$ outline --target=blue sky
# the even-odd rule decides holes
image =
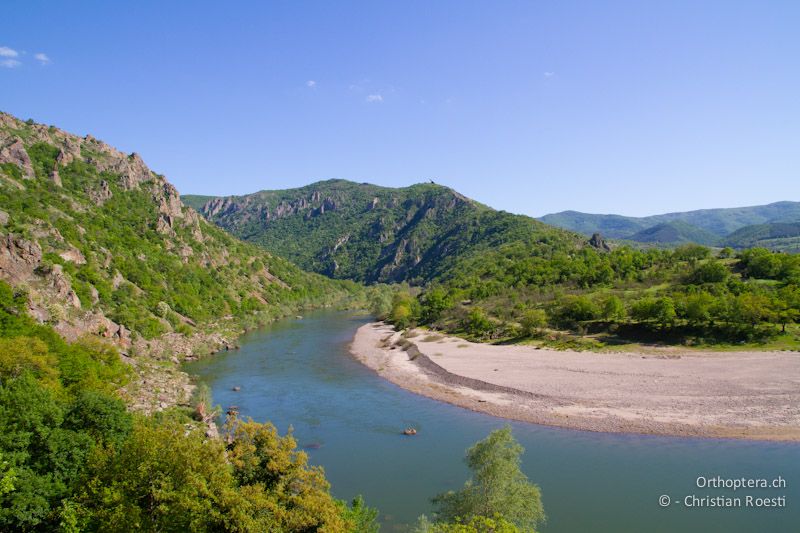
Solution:
[[[0,34],[0,110],[97,137],[126,151],[138,151],[153,170],[166,174],[182,193],[233,194],[298,186],[321,179],[342,178],[397,187],[433,178],[493,207],[536,216],[567,209],[640,215],[701,208],[751,205],[800,197],[800,1],[618,2],[490,1],[316,2],[131,2],[6,0]]]

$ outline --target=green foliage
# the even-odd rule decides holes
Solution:
[[[376,512],[357,499],[349,506],[332,498],[321,468],[308,466],[305,454],[297,449],[292,436],[280,437],[272,425],[233,421],[228,429],[229,440],[207,439],[202,429],[187,429],[187,420],[176,413],[153,418],[133,417],[114,391],[128,376],[116,350],[94,339],[70,344],[63,341],[50,327],[38,325],[23,312],[26,297],[0,282],[0,496],[0,530],[127,531],[329,531],[333,533],[376,532]]]
[[[601,310],[598,305],[589,298],[585,296],[569,296],[562,299],[557,305],[553,312],[553,314],[557,322],[563,325],[569,325],[578,323],[584,321],[595,320],[600,316]]]
[[[464,331],[470,335],[477,338],[483,338],[489,335],[494,328],[494,325],[484,310],[479,307],[474,307],[469,312],[464,321],[463,326]]]
[[[530,483],[520,469],[522,448],[513,437],[509,426],[502,429],[494,431],[484,440],[477,443],[466,451],[466,462],[473,476],[460,491],[452,491],[438,495],[433,500],[437,510],[437,521],[456,524],[460,521],[472,524],[476,529],[433,529],[433,531],[482,531],[480,524],[486,527],[487,517],[501,517],[522,532],[532,532],[545,518],[539,487]],[[506,523],[504,531],[513,531]]]
[[[370,282],[407,282],[417,284],[434,280],[454,272],[461,261],[481,254],[498,246],[521,239],[534,248],[548,248],[551,242],[577,242],[577,237],[547,226],[527,217],[494,211],[445,187],[433,184],[418,184],[400,190],[330,179],[301,188],[282,191],[263,191],[242,197],[226,198],[237,207],[218,211],[202,207],[210,198],[184,197],[213,222],[234,234],[295,262],[304,268],[334,277]]]
[[[496,516],[491,518],[482,516],[476,516],[466,522],[457,519],[452,523],[441,522],[433,523],[429,522],[425,516],[421,516],[419,522],[415,529],[415,533],[518,533],[522,530],[501,516]]]
[[[662,328],[666,327],[674,322],[677,316],[674,301],[669,297],[661,297],[657,298],[649,297],[645,297],[635,302],[632,306],[631,311],[631,315],[634,319],[645,322],[651,321],[659,324]]]
[[[603,300],[601,314],[603,319],[612,322],[622,320],[626,317],[626,309],[622,300],[615,295],[610,295]]]
[[[534,336],[540,333],[540,330],[547,325],[547,313],[542,309],[530,309],[525,312],[521,320],[522,332],[524,336]]]
[[[350,505],[348,506],[341,502],[342,511],[344,520],[348,523],[348,533],[378,533],[380,527],[377,521],[378,517],[378,510],[367,506],[361,496],[358,496],[352,500]]]
[[[415,326],[419,318],[420,308],[418,301],[413,296],[406,292],[402,291],[397,291],[393,298],[391,311],[389,315],[389,320],[400,329],[404,329]]]
[[[0,497],[15,490],[14,484],[16,477],[14,469],[9,467],[8,462],[3,460],[2,454],[0,454]]]
[[[725,265],[717,261],[712,260],[703,263],[696,267],[689,277],[688,281],[695,284],[712,283],[720,283],[726,281],[729,275],[729,270]]]

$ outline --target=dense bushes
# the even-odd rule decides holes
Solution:
[[[452,277],[424,291],[413,302],[409,295],[395,297],[395,304],[401,303],[402,326],[421,324],[461,333],[477,340],[518,337],[541,337],[548,327],[583,334],[588,331],[625,333],[634,341],[639,334],[657,333],[668,342],[681,341],[689,336],[703,338],[705,342],[723,341],[764,340],[783,331],[800,318],[800,257],[758,249],[744,251],[735,259],[712,258],[709,249],[691,244],[674,250],[636,250],[624,247],[606,253],[587,248],[572,256],[558,250],[548,257],[527,256],[519,245],[508,245],[465,262]]]
[[[204,531],[367,532],[375,530],[375,512],[358,499],[350,507],[332,498],[321,468],[311,467],[291,436],[280,437],[272,425],[232,420],[226,432],[227,440],[205,438],[204,431],[178,412],[154,418],[131,415],[114,391],[128,379],[128,371],[115,349],[96,340],[67,344],[48,326],[37,325],[26,313],[26,297],[0,282],[0,531]]]

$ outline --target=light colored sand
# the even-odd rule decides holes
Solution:
[[[411,391],[468,408],[503,417],[583,430],[800,441],[800,355],[796,352],[703,352],[673,349],[653,350],[647,353],[605,353],[561,351],[516,345],[498,346],[472,343],[449,336],[430,341],[430,332],[416,331],[417,335],[409,339],[422,353],[412,361],[407,351],[396,345],[401,336],[390,327],[380,323],[371,323],[359,328],[351,346],[352,355],[383,377]]]

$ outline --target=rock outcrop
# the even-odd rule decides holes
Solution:
[[[12,284],[17,284],[25,282],[33,275],[34,271],[40,264],[42,257],[42,250],[40,246],[37,242],[27,240],[14,235],[5,235],[0,238],[0,277]]]
[[[33,179],[35,175],[32,163],[23,143],[20,139],[0,133],[0,164],[5,163],[10,163],[19,167],[24,179]]]
[[[589,241],[589,245],[599,250],[604,251],[611,251],[611,248],[605,240],[600,233],[594,233]]]

